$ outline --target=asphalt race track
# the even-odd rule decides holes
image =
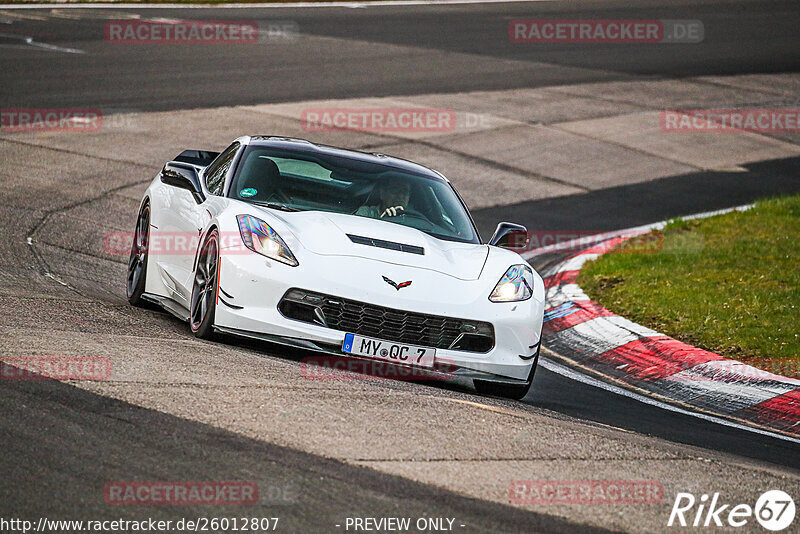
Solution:
[[[270,47],[255,55],[248,47],[210,46],[200,52],[187,46],[143,50],[137,46],[106,46],[95,11],[85,19],[21,20],[13,25],[14,33],[42,36],[47,43],[90,51],[89,59],[76,54],[35,54],[6,48],[0,61],[4,79],[1,95],[5,106],[80,106],[90,102],[94,107],[145,110],[183,109],[317,99],[404,95],[546,86],[649,77],[655,78],[746,73],[793,72],[800,67],[796,34],[796,6],[795,2],[647,1],[632,9],[623,2],[597,1],[577,8],[580,2],[563,2],[391,7],[376,9],[328,8],[316,10],[271,9],[267,10],[132,10],[145,16],[186,19],[296,21],[301,33],[325,39]],[[695,19],[703,21],[706,33],[705,46],[679,45],[646,47],[627,45],[521,47],[508,41],[507,22],[520,18],[556,18],[574,13],[586,18]],[[6,29],[4,41],[12,44]]]
[[[741,105],[800,101],[800,6],[797,2],[652,0],[628,8],[625,2],[548,2],[344,8],[0,10],[0,108],[95,108],[131,119],[132,128],[91,134],[53,132],[0,135],[0,355],[103,355],[113,361],[114,377],[106,383],[81,383],[2,381],[0,387],[0,517],[68,519],[223,516],[281,517],[283,532],[340,532],[346,517],[452,517],[462,532],[567,532],[599,530],[663,530],[677,491],[725,491],[729,502],[752,502],[769,486],[792,492],[800,479],[800,444],[660,409],[539,367],[531,394],[520,403],[478,396],[470,391],[442,385],[366,380],[312,382],[298,372],[303,352],[230,339],[209,343],[196,341],[185,326],[163,312],[129,308],[124,296],[125,259],[98,250],[105,232],[131,230],[141,193],[166,159],[185,148],[222,149],[237,134],[304,135],[283,104],[383,97],[457,107],[465,92],[498,92],[497,110],[530,89],[575,99],[559,103],[571,112],[592,97],[597,114],[568,118],[573,133],[592,121],[623,113],[649,112],[621,89],[692,84],[681,99],[687,107],[723,90]],[[482,152],[471,131],[440,138],[404,138],[349,132],[305,135],[313,140],[411,157],[444,171],[467,198],[484,239],[500,220],[518,221],[532,229],[571,231],[621,229],[693,213],[741,205],[766,196],[800,191],[800,138],[795,134],[762,136],[763,158],[708,165],[678,160],[656,164],[650,147],[631,149],[628,140],[613,144],[648,176],[616,180],[613,166],[595,182],[574,180],[554,162],[552,174],[515,155],[528,147],[507,148],[508,162]],[[511,19],[538,18],[698,19],[705,25],[704,45],[513,45],[506,31]],[[264,45],[128,46],[103,41],[103,23],[129,15],[175,19],[294,21],[301,34],[294,40]],[[262,497],[252,508],[110,506],[103,501],[103,485],[118,480],[255,480]],[[647,506],[518,506],[507,501],[511,481],[540,478],[660,480],[665,488],[664,502]],[[520,193],[497,186],[505,180],[531,189]],[[527,120],[527,127],[551,127],[547,120]],[[59,48],[42,50],[19,37]],[[473,165],[482,178],[469,181]]]

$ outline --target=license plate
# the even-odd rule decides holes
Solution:
[[[347,333],[344,340],[342,350],[346,353],[397,364],[410,365],[429,368],[433,367],[436,349],[398,343]]]

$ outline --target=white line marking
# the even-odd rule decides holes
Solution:
[[[71,288],[68,284],[58,279],[56,276],[49,272],[47,272],[43,275],[48,278],[49,278],[65,287]]]
[[[62,47],[45,43],[36,42],[31,39],[28,43],[31,46],[38,48],[44,49],[49,51],[76,54],[85,54],[85,50],[63,47]]]
[[[0,33],[0,37],[10,38],[23,44],[21,45],[10,45],[16,47],[21,46],[26,49],[25,45],[32,47],[44,49],[49,51],[69,53],[80,54],[86,53],[82,50],[62,47],[54,45],[34,41],[32,37],[24,36],[13,34]]]
[[[14,13],[2,12],[2,15],[10,18],[16,20],[37,20],[41,21],[48,20],[46,16],[39,15],[31,13]],[[6,6],[0,6],[1,7],[8,7]]]
[[[447,397],[438,397],[430,396],[431,398],[435,398],[451,402],[472,406],[481,409],[489,411],[517,417],[524,417],[524,414],[521,412],[507,409],[467,400]]]
[[[152,4],[121,3],[117,4],[110,3],[102,4],[85,3],[67,4],[30,4],[26,5],[6,4],[0,4],[0,9],[12,9],[16,10],[29,9],[126,9],[231,9],[254,8],[264,9],[279,8],[325,8],[334,7],[355,8],[393,6],[406,6],[439,5],[514,3],[530,3],[557,2],[562,0],[421,0],[387,0],[383,1],[335,2],[259,3],[225,4]]]
[[[541,358],[540,363],[545,369],[570,379],[626,397],[666,410],[697,418],[722,425],[794,443],[800,444],[800,439],[787,436],[748,426],[703,413],[686,410],[678,407],[599,380],[561,365],[546,358]]]

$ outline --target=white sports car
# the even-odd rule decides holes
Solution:
[[[466,206],[444,175],[417,164],[381,154],[368,154],[281,137],[247,136],[238,139],[220,154],[189,149],[167,164],[148,188],[141,203],[128,267],[127,296],[133,306],[153,302],[189,323],[193,333],[203,339],[222,332],[281,343],[345,357],[375,360],[471,379],[479,392],[517,398],[525,396],[531,384],[540,349],[545,293],[542,278],[516,253],[508,249],[510,240],[526,230],[521,226],[501,222],[487,245],[482,243]]]

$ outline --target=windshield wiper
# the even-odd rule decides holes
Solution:
[[[282,211],[291,212],[297,212],[302,210],[292,207],[281,204],[269,202],[251,201],[255,204]]]

